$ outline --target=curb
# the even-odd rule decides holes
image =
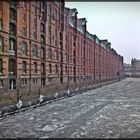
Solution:
[[[93,90],[101,87],[107,85],[117,82],[120,82],[117,80],[113,80],[115,81],[111,81],[95,84],[97,85],[93,85],[90,87],[86,87],[79,89],[76,91],[70,91],[70,92],[68,95],[67,92],[61,93],[56,96],[54,93],[54,95],[44,96],[42,101],[40,102],[38,98],[34,98],[30,101],[25,101],[21,107],[22,108],[17,108],[16,104],[8,105],[9,106],[4,106],[0,112],[0,120],[8,116],[10,116],[17,113],[25,111],[31,109],[43,106],[49,103],[53,103],[51,102],[56,101],[70,97],[80,94],[84,93],[85,92]]]

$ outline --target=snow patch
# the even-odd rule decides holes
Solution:
[[[30,118],[29,119],[29,120],[33,120],[35,118],[32,117]]]
[[[47,125],[41,129],[43,130],[41,131],[53,131],[59,126],[55,125],[51,126],[52,125]]]
[[[55,115],[60,114],[58,112],[54,112],[53,115]]]
[[[43,100],[43,95],[40,95],[39,100],[41,103]]]
[[[19,101],[16,105],[19,110],[23,104],[21,100],[19,100]]]

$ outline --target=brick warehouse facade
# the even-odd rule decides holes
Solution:
[[[65,8],[65,2],[29,2],[1,1],[0,4],[0,93],[11,92],[16,92],[17,89],[24,93],[38,92],[39,88],[54,88],[57,84],[59,88],[61,86],[66,89],[70,89],[72,87],[81,87],[105,81],[114,80],[118,78],[117,71],[122,75],[123,65],[123,57],[118,54],[112,47],[111,49],[111,44],[107,39],[101,40],[95,35],[89,33],[86,28],[86,18],[77,18],[78,11],[75,9]]]

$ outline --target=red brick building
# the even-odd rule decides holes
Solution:
[[[117,78],[117,74],[118,70],[121,73],[123,66],[123,57],[118,54],[115,50],[111,48],[111,43],[106,40],[101,40],[95,35],[90,34],[86,28],[87,24],[86,18],[78,18],[78,12],[76,8],[75,9],[65,8],[65,2],[39,2],[31,1],[26,2],[22,1],[1,1],[0,4],[0,88],[0,92],[2,93],[10,91],[14,91],[15,89],[20,88],[21,92],[38,92],[38,89],[42,87],[46,87],[49,85],[58,85],[65,86],[69,88],[73,86],[80,87],[87,86],[95,83],[104,81],[113,80]]]

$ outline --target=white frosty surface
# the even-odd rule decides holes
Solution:
[[[12,116],[8,117],[4,119],[0,120],[0,138],[13,137],[19,137],[28,138],[26,137],[35,138],[37,137],[42,138],[67,138],[65,137],[74,138],[80,137],[85,138],[89,137],[102,138],[113,138],[136,137],[136,138],[140,137],[140,79],[133,79],[129,78],[119,82],[109,85],[71,97],[53,102],[44,106],[39,107],[35,109],[31,109]]]

